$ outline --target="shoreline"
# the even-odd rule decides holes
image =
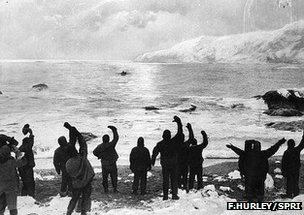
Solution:
[[[147,184],[147,195],[143,196],[135,196],[131,194],[133,177],[128,165],[118,165],[118,187],[119,193],[117,194],[112,193],[111,183],[109,183],[109,194],[104,194],[102,184],[102,178],[100,166],[98,172],[96,167],[95,169],[96,176],[93,181],[93,186],[92,199],[95,201],[107,202],[111,205],[111,209],[115,208],[128,207],[143,208],[142,200],[149,201],[162,196],[162,183],[161,166],[154,166],[148,175]],[[238,164],[234,161],[227,161],[225,162],[219,163],[207,166],[204,166],[203,172],[204,186],[210,185],[214,185],[217,191],[221,194],[237,200],[243,200],[243,195],[244,191],[239,187],[244,184],[241,179],[230,179],[227,174],[233,172],[238,169]],[[35,170],[35,175],[40,177],[40,179],[36,178],[36,201],[43,204],[48,202],[59,193],[61,177],[53,169]],[[276,162],[281,160],[274,157],[268,161],[270,165],[269,173],[272,177],[274,181],[274,188],[266,192],[265,199],[267,201],[272,201],[279,198],[282,193],[284,193],[284,179],[275,177],[278,174],[273,170],[281,166]],[[304,193],[304,167],[304,161],[302,161],[300,181],[300,193]],[[219,187],[230,187],[232,191],[230,192],[222,191]]]

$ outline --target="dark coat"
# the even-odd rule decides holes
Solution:
[[[97,158],[101,160],[102,165],[111,165],[117,161],[119,157],[117,152],[115,148],[118,141],[118,134],[116,130],[114,133],[114,137],[112,141],[98,145],[93,151],[93,153]]]
[[[144,148],[144,144],[142,144],[138,143],[137,147],[134,147],[131,152],[130,155],[130,168],[132,172],[143,171],[149,171],[151,168],[151,159],[149,150],[145,147]]]
[[[300,169],[301,163],[300,159],[300,155],[301,151],[304,149],[304,140],[302,140],[300,144],[296,147],[288,148],[284,153],[282,159],[282,174],[285,176],[292,173],[298,173]]]
[[[181,147],[184,142],[184,135],[181,128],[180,129],[181,125],[179,125],[179,128],[177,134],[172,138],[167,140],[163,140],[157,143],[153,150],[152,160],[152,164],[154,164],[157,156],[158,156],[159,152],[161,157],[160,156],[161,165],[176,166],[178,165],[178,157],[180,150]]]
[[[189,155],[188,162],[190,167],[194,167],[202,164],[204,159],[203,158],[202,153],[203,149],[207,147],[208,143],[208,139],[206,133],[203,137],[203,141],[202,143],[198,145],[194,144],[190,145],[189,150]]]
[[[54,153],[53,162],[55,169],[58,174],[60,174],[60,172],[66,172],[66,163],[69,158],[68,154],[68,150],[67,146],[61,146],[57,148]]]
[[[282,144],[282,142],[278,142],[274,145],[266,150],[261,150],[261,148],[260,143],[256,141],[255,147],[251,150],[247,152],[238,148],[234,146],[230,147],[234,152],[240,156],[242,156],[243,164],[243,169],[245,177],[253,177],[266,178],[267,173],[269,170],[269,166],[268,159],[277,152],[279,148]]]
[[[21,167],[25,165],[26,165],[27,162],[25,158],[20,159],[16,159],[11,156],[10,155],[10,150],[8,146],[2,146],[0,150],[0,195],[4,192],[18,192],[19,182],[19,177],[17,173],[17,167]]]
[[[31,168],[35,167],[35,163],[33,149],[34,139],[34,135],[30,135],[30,136],[23,139],[22,144],[19,148],[20,151],[25,153],[24,156],[25,157],[27,161],[27,165],[21,168]]]

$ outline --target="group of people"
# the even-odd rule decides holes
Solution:
[[[280,146],[286,142],[286,138],[281,138],[276,144],[265,150],[261,150],[261,142],[254,140],[246,140],[245,143],[244,150],[243,150],[231,144],[226,146],[235,152],[240,157],[238,163],[241,176],[244,178],[245,186],[245,196],[248,201],[256,201],[261,202],[264,198],[264,183],[266,179],[267,175],[269,171],[269,164],[268,159],[272,156],[279,150]],[[304,147],[304,133],[303,131],[302,139],[299,145],[295,147],[295,142],[292,138],[287,141],[287,149],[284,153],[282,158],[281,167],[282,174],[286,180],[286,194],[282,197],[291,198],[299,195],[299,178],[301,162],[300,158],[300,154]]]
[[[177,125],[177,132],[172,138],[170,130],[164,130],[162,140],[155,145],[151,156],[149,151],[145,146],[143,137],[138,137],[137,146],[132,149],[130,155],[130,169],[134,174],[132,189],[132,194],[137,195],[139,187],[141,196],[146,194],[147,172],[155,165],[156,159],[160,153],[160,163],[162,168],[163,200],[168,200],[170,187],[173,200],[179,200],[178,188],[188,191],[194,189],[195,177],[197,182],[197,191],[203,187],[203,169],[202,165],[203,161],[202,151],[208,146],[208,138],[205,130],[201,131],[203,141],[199,144],[195,137],[190,122],[186,126],[189,134],[187,140],[183,131],[183,126],[180,117],[174,116],[173,120]],[[61,175],[60,196],[64,197],[70,194],[71,198],[67,210],[67,215],[73,214],[74,209],[84,215],[91,209],[91,202],[92,182],[95,175],[94,170],[87,158],[88,152],[86,141],[80,132],[73,126],[66,122],[64,126],[69,132],[69,141],[63,136],[58,138],[59,147],[55,150],[53,161],[56,172]],[[33,169],[35,165],[33,149],[34,141],[34,136],[30,127],[27,123],[21,130],[26,137],[22,140],[22,145],[18,148],[18,141],[5,135],[0,135],[0,215],[3,215],[7,206],[11,215],[17,214],[17,197],[19,190],[19,175],[22,182],[21,196],[35,196],[35,182]],[[230,144],[226,146],[239,156],[239,170],[245,181],[245,192],[247,201],[263,201],[264,195],[264,182],[269,169],[268,159],[277,152],[280,147],[286,140],[283,138],[267,150],[261,150],[261,143],[255,140],[246,140],[244,150]],[[116,146],[119,140],[119,135],[115,126],[107,126],[113,133],[112,141],[109,135],[104,135],[101,143],[93,150],[93,154],[101,161],[102,173],[102,183],[105,193],[109,193],[108,177],[110,176],[114,193],[118,192],[117,183],[118,179],[117,162],[119,156],[116,150]],[[304,134],[301,142],[296,148],[294,139],[287,140],[288,146],[282,158],[282,174],[287,180],[287,190],[286,197],[291,198],[299,194],[299,187],[300,153],[304,146]],[[15,153],[15,157],[11,157],[11,153]]]

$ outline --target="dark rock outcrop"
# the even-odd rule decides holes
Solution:
[[[93,139],[97,138],[99,137],[95,135],[90,132],[81,132],[82,135],[86,141],[89,141]]]
[[[304,121],[302,120],[298,120],[300,121],[283,122],[274,122],[268,123],[267,122],[266,127],[271,128],[273,128],[277,130],[288,131],[296,132],[297,131],[303,131],[304,129]]]
[[[45,90],[49,88],[48,85],[47,85],[43,83],[44,84],[41,84],[33,85],[32,88],[37,91],[40,91]]]
[[[283,93],[277,90],[278,91],[270,91],[261,96],[254,97],[258,99],[262,98],[267,105],[268,106],[268,110],[263,113],[270,115],[271,116],[302,116],[304,111],[304,96],[303,92],[295,90],[284,90]]]
[[[271,109],[264,112],[266,114],[272,116],[283,116],[287,117],[294,116],[302,116],[303,114],[302,112],[294,109],[287,109],[283,108],[281,109]]]
[[[188,113],[186,112],[191,112],[195,111],[197,107],[195,105],[191,105],[191,107],[187,109],[179,110],[181,112]]]

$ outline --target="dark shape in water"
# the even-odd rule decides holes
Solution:
[[[186,112],[191,112],[195,111],[197,107],[195,105],[191,105],[191,107],[187,109],[179,110],[181,112],[188,113]]]
[[[119,74],[121,74],[121,76],[126,76],[128,73],[125,71],[123,71]]]
[[[245,107],[245,105],[241,103],[236,103],[238,104],[233,104],[231,105],[231,109],[237,109],[235,108],[244,109]]]
[[[145,110],[150,111],[154,110],[158,110],[160,109],[154,106],[146,106],[145,108],[144,106]]]
[[[288,131],[294,132],[299,131],[303,131],[304,129],[304,121],[302,120],[298,120],[300,121],[282,122],[284,121],[275,122],[271,122],[264,125],[268,128],[273,128],[277,130]]]
[[[1,96],[3,94],[1,90],[0,93]]]
[[[32,85],[34,86],[32,88],[38,91],[40,91],[48,89],[48,85],[47,85],[43,83],[43,84]]]
[[[81,135],[84,137],[85,141],[90,141],[90,140],[98,138],[99,137],[95,135],[90,132],[81,132]]]
[[[267,105],[268,106],[268,110],[263,113],[270,115],[271,116],[301,116],[303,115],[304,107],[304,96],[302,92],[294,90],[287,90],[288,94],[284,96],[280,93],[277,91],[270,91],[261,96],[262,95],[256,96],[255,97],[255,98],[260,99],[262,98]]]

